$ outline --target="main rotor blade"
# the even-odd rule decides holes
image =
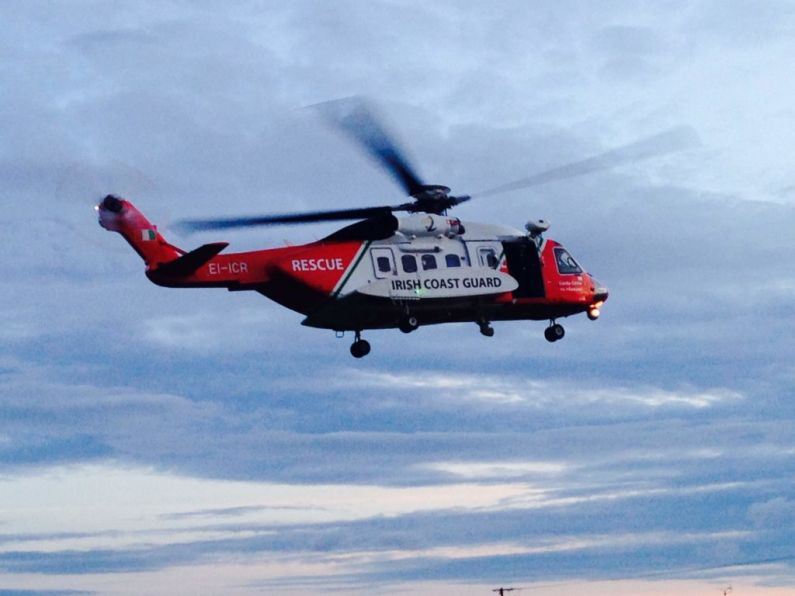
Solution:
[[[482,197],[535,186],[558,180],[566,179],[635,162],[700,145],[700,140],[694,129],[686,126],[680,126],[641,140],[606,152],[581,161],[571,163],[538,173],[532,176],[476,193],[475,197]]]
[[[172,227],[188,232],[241,228],[258,226],[298,224],[328,221],[338,221],[373,218],[390,214],[395,208],[383,206],[381,207],[372,207],[325,211],[295,213],[231,218],[184,220]]]
[[[399,148],[394,138],[377,119],[372,110],[362,98],[351,97],[321,103],[311,106],[319,111],[327,121],[339,128],[357,143],[396,179],[408,195],[412,196],[422,191],[424,185],[409,162],[404,151]]]

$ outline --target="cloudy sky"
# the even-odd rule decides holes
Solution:
[[[4,0],[0,5],[0,182],[4,239],[0,303],[0,593],[295,593],[489,594],[497,586],[516,586],[534,594],[716,594],[731,583],[735,594],[779,595],[795,587],[795,349],[795,210],[794,5],[789,1],[600,2],[580,1],[422,2],[418,0],[250,2]],[[423,328],[408,337],[396,331],[371,332],[372,355],[357,362],[333,333],[299,326],[301,317],[257,295],[210,290],[167,290],[148,283],[140,260],[118,237],[98,228],[92,206],[107,191],[125,195],[185,249],[220,237],[204,234],[185,238],[168,231],[168,222],[191,217],[363,206],[404,200],[397,186],[347,140],[327,129],[305,106],[351,94],[371,97],[425,179],[469,194],[678,126],[690,126],[701,141],[686,151],[576,179],[467,203],[455,212],[463,219],[521,227],[530,217],[550,219],[551,231],[612,293],[598,323],[581,316],[566,320],[567,338],[551,346],[543,338],[543,322],[498,323],[490,340],[470,324]],[[226,234],[236,250],[318,239],[334,226],[319,225]]]

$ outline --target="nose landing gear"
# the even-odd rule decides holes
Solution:
[[[550,326],[545,330],[544,335],[546,340],[550,342],[555,342],[561,340],[565,335],[565,330],[562,325],[552,322],[551,322]]]
[[[371,347],[369,342],[361,338],[361,334],[359,331],[355,331],[355,340],[350,348],[351,355],[356,358],[361,358],[365,356],[370,353]]]

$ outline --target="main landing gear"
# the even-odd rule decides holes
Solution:
[[[350,349],[352,356],[358,359],[363,357],[370,353],[371,347],[369,342],[363,339],[361,339],[361,335],[360,331],[355,331],[355,340],[351,346]]]
[[[553,322],[552,320],[549,327],[545,330],[544,335],[547,341],[551,342],[555,342],[561,339],[565,336],[565,330],[562,325]]]
[[[477,322],[480,332],[483,336],[490,337],[494,336],[494,330],[491,326],[489,321],[484,318],[480,318]]]
[[[410,333],[415,330],[419,327],[419,322],[416,316],[407,314],[399,320],[398,327],[402,333]]]

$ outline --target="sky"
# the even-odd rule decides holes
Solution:
[[[5,238],[0,297],[0,594],[279,593],[488,594],[501,585],[545,596],[572,594],[717,595],[731,584],[735,595],[789,595],[795,585],[795,369],[792,339],[795,322],[795,175],[793,171],[795,7],[791,2],[715,0],[641,2],[389,0],[272,2],[8,0],[0,4],[0,222]],[[99,228],[93,206],[108,191],[128,197],[183,249],[223,238],[239,251],[311,241],[334,231],[331,224],[181,236],[168,228],[176,219],[392,204],[406,199],[390,177],[345,138],[331,130],[306,106],[351,95],[369,97],[424,179],[471,194],[680,126],[690,127],[700,141],[682,151],[570,180],[467,202],[454,212],[460,219],[520,227],[530,218],[551,220],[549,236],[563,243],[611,293],[599,320],[565,319],[566,339],[548,345],[541,322],[496,322],[494,338],[482,337],[473,323],[366,333],[373,352],[358,361],[332,332],[300,327],[301,316],[252,293],[159,288],[146,281],[141,262],[119,237]]]

